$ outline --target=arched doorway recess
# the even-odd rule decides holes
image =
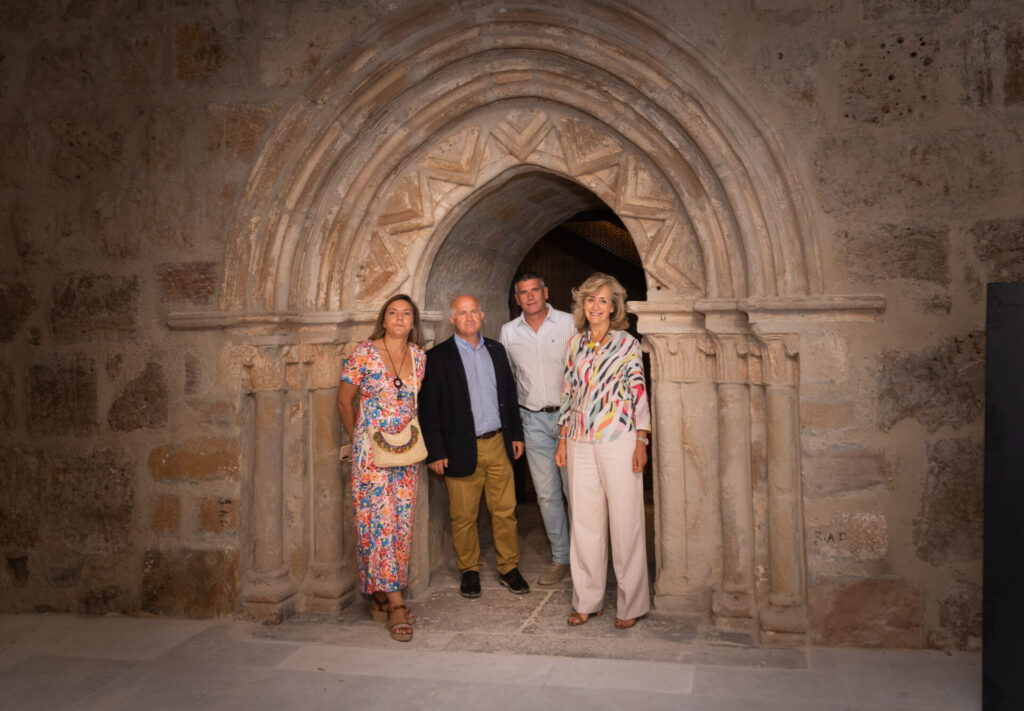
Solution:
[[[490,200],[499,219],[512,194],[539,207],[530,219],[554,225],[580,209],[592,192],[617,213],[635,240],[648,281],[648,301],[630,304],[651,357],[655,406],[656,606],[664,610],[712,612],[717,623],[792,635],[806,630],[806,608],[798,406],[800,334],[825,319],[869,317],[883,306],[879,298],[824,295],[817,247],[793,177],[764,126],[759,126],[725,79],[693,49],[620,4],[571,0],[560,5],[476,3],[426,3],[390,19],[365,45],[335,62],[283,116],[259,155],[231,229],[217,314],[172,314],[175,328],[227,328],[223,359],[244,375],[253,408],[243,441],[252,443],[245,479],[251,499],[243,543],[242,605],[254,617],[277,620],[294,609],[333,610],[346,601],[354,585],[347,502],[337,461],[338,428],[333,403],[340,357],[364,336],[382,298],[401,289],[434,308],[445,301],[432,282],[467,291],[513,259],[527,230],[513,223],[473,239],[451,239],[452,229],[474,205]],[[309,474],[309,504],[285,524],[281,478],[296,467]],[[415,593],[427,584],[427,535],[418,535],[411,585]],[[762,502],[751,487],[759,447],[767,484]]]

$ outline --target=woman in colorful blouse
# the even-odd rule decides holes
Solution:
[[[612,560],[618,586],[616,628],[627,629],[651,610],[647,566],[642,473],[646,463],[650,416],[640,346],[625,330],[628,323],[625,307],[625,290],[614,277],[596,272],[573,292],[575,325],[579,332],[569,341],[559,421],[560,437],[555,456],[556,464],[568,467],[569,496],[571,511],[570,567],[573,583],[573,610],[567,621],[572,626],[582,625],[591,616],[603,614],[609,533],[611,538]]]
[[[343,365],[337,401],[341,422],[352,444],[342,446],[341,459],[352,463],[352,489],[355,508],[356,542],[361,592],[372,596],[371,615],[376,621],[384,621],[395,641],[411,640],[413,617],[404,605],[402,591],[407,585],[411,537],[418,479],[418,464],[401,467],[376,467],[370,438],[377,429],[392,433],[400,432],[416,413],[416,396],[423,379],[425,362],[418,308],[408,296],[400,293],[384,303],[369,341],[360,344]],[[352,402],[359,393],[358,417]]]

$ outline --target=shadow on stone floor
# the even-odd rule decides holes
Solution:
[[[806,651],[799,648],[766,648],[757,646],[749,633],[718,631],[700,616],[675,616],[653,612],[630,630],[615,629],[614,579],[610,573],[604,614],[579,627],[570,627],[565,621],[571,609],[571,579],[551,587],[536,586],[537,577],[550,561],[548,545],[535,506],[519,506],[521,560],[520,569],[532,586],[529,595],[513,595],[499,585],[489,536],[482,535],[482,597],[469,601],[458,593],[459,575],[451,560],[435,568],[429,589],[408,603],[416,615],[415,633],[409,647],[432,650],[674,662],[770,668],[799,669],[807,667]],[[377,647],[395,645],[383,625],[370,620],[368,599],[359,596],[336,616],[299,614],[277,626],[253,627],[251,633],[256,638],[317,644]]]

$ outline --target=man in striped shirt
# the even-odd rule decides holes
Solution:
[[[514,296],[523,314],[502,326],[500,340],[508,354],[516,380],[524,435],[527,460],[543,521],[552,549],[552,562],[537,580],[539,585],[552,585],[561,581],[569,570],[569,525],[563,500],[563,492],[568,492],[567,471],[555,465],[554,455],[558,442],[559,427],[557,422],[562,390],[567,343],[576,332],[572,315],[553,308],[547,302],[548,290],[542,278],[534,272],[525,272],[518,276],[514,284]]]

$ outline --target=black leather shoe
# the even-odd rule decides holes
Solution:
[[[481,588],[479,574],[477,571],[470,570],[462,573],[460,588],[460,593],[463,597],[470,598],[477,598],[481,596]]]
[[[506,573],[499,575],[499,580],[501,584],[515,594],[527,594],[530,590],[528,583],[522,576],[516,567]]]

